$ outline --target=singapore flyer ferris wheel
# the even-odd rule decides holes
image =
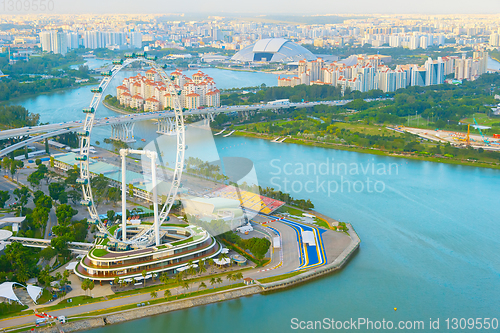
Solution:
[[[83,130],[78,132],[80,139],[80,153],[75,158],[80,163],[80,176],[76,182],[82,186],[83,197],[80,203],[87,207],[90,217],[89,222],[95,224],[100,232],[104,234],[111,240],[141,247],[154,244],[159,245],[159,228],[164,221],[168,219],[168,215],[176,197],[179,188],[184,165],[185,141],[185,133],[184,120],[179,98],[180,92],[176,88],[173,77],[169,77],[161,66],[156,64],[156,57],[148,56],[144,53],[130,53],[125,55],[125,60],[114,60],[112,70],[102,73],[103,78],[98,87],[91,88],[93,96],[88,109],[84,109],[85,119],[83,123]],[[124,68],[138,61],[149,66],[157,72],[173,99],[174,108],[173,113],[177,144],[176,151],[175,167],[169,191],[165,201],[161,204],[161,210],[158,209],[157,202],[156,187],[153,186],[154,222],[151,226],[141,232],[127,239],[126,234],[125,217],[123,213],[126,209],[125,190],[125,179],[122,175],[122,227],[121,232],[122,236],[120,240],[110,233],[99,217],[94,201],[91,187],[90,158],[91,136],[98,107],[111,80]],[[128,149],[119,151],[123,161],[127,153],[141,153],[151,158],[153,184],[156,184],[155,170],[156,166],[155,159],[157,157],[156,152],[147,152]],[[126,164],[122,162],[122,169]]]

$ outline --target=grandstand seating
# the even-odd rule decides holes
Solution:
[[[263,196],[251,192],[240,190],[238,195],[238,190],[233,186],[227,186],[217,190],[215,194],[222,197],[240,201],[241,205],[246,209],[259,212],[268,215],[270,214],[285,204],[284,202]]]

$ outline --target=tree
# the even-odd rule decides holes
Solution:
[[[95,285],[94,286],[94,281],[92,280],[88,280],[90,281],[88,285],[89,290],[91,291],[93,290]]]
[[[199,266],[199,273],[201,274],[205,272],[206,272],[206,263],[204,259],[202,259],[198,262]]]
[[[43,229],[46,225],[48,220],[50,209],[42,206],[36,206],[31,216],[34,222],[39,228]]]
[[[217,283],[217,279],[214,277],[212,277],[209,282],[210,282],[210,283],[212,286]]]
[[[144,284],[144,288],[145,286],[145,284],[146,278],[145,278],[147,274],[147,271],[145,270],[144,269],[141,273],[141,274],[143,278]]]
[[[171,296],[172,295],[170,290],[169,289],[165,289],[164,293],[164,297],[167,298]]]
[[[186,292],[187,292],[190,286],[190,283],[188,281],[184,281],[182,285],[185,290],[186,288]]]
[[[219,260],[223,261],[227,259],[229,259],[226,253],[221,253],[219,257]]]
[[[226,280],[231,281],[229,280],[233,280],[233,278],[234,278],[232,273],[228,273],[226,277]]]
[[[107,213],[108,222],[114,222],[114,218],[116,214],[115,211],[111,210],[108,210]]]
[[[117,202],[121,199],[121,191],[118,189],[114,187],[110,188],[109,187],[108,194],[108,198],[107,196],[108,202],[112,202],[113,206],[115,206]]]
[[[70,205],[66,204],[61,204],[63,205],[59,205],[56,209],[56,214],[58,221],[59,224],[65,226],[69,225],[69,224],[74,215],[75,216],[78,212],[77,210],[72,208]]]
[[[63,183],[58,183],[53,183],[49,184],[49,191],[50,197],[54,200],[59,200],[60,195],[65,191],[65,184]]]
[[[195,270],[194,265],[191,259],[190,261],[189,259],[188,263],[188,267],[189,267],[187,271],[187,272],[189,275],[193,275],[196,274],[196,268]]]
[[[37,191],[34,195],[34,202],[36,207],[42,207],[47,208],[50,210],[52,207],[52,201],[51,197],[46,195],[41,191]]]
[[[21,161],[17,160],[12,160],[10,166],[10,171],[13,179],[14,177],[14,176],[17,172],[17,170],[22,168],[24,165],[25,164]],[[16,177],[17,182],[18,181],[18,177]]]
[[[207,288],[206,284],[203,282],[202,281],[199,285],[198,289],[205,288]]]
[[[75,187],[79,184],[75,183],[78,178],[80,173],[79,169],[78,169],[75,164],[75,168],[70,169],[66,171],[67,177],[64,182],[68,186]]]
[[[87,296],[87,291],[89,288],[90,279],[87,278],[82,281],[81,286],[82,290],[86,291],[85,292],[85,296]]]
[[[37,256],[33,254],[33,249],[24,246],[20,243],[15,242],[6,246],[4,251],[6,256],[2,256],[9,264],[12,275],[12,280],[24,283],[26,281],[31,277],[37,276],[36,275],[37,268],[36,264],[38,260]]]
[[[40,181],[42,178],[40,177],[40,173],[39,173],[36,171],[32,173],[27,177],[27,180],[30,184],[33,189],[36,187],[38,187],[40,185]]]
[[[38,275],[38,282],[42,284],[43,285],[47,286],[52,282],[54,278],[49,274],[48,266],[46,266],[42,271],[41,269]]]
[[[11,162],[12,160],[7,157],[4,157],[2,160],[1,164],[3,169],[4,169],[5,173],[7,173],[10,169]]]
[[[10,198],[10,196],[9,191],[0,191],[0,208],[4,208],[5,204]]]
[[[154,289],[150,294],[151,298],[156,298],[157,297],[157,293]]]
[[[243,279],[243,274],[240,272],[238,272],[233,275],[234,280],[239,280]]]
[[[68,248],[68,244],[69,240],[67,236],[58,236],[60,237],[53,238],[51,241],[51,246],[60,254],[65,258],[69,257],[71,253]]]
[[[175,277],[176,279],[176,281],[179,285],[182,284],[184,277],[184,276],[183,272],[178,272]]]
[[[103,174],[100,174],[100,175],[91,179],[91,183],[92,189],[94,193],[94,203],[96,207],[97,208],[102,201],[106,198],[107,198],[107,194],[109,187],[109,179],[105,178]]]
[[[113,281],[113,285],[117,285],[121,282],[120,281],[119,277],[115,277]]]
[[[207,261],[208,264],[211,268],[211,272],[213,272],[213,268],[215,264],[214,260],[212,259],[214,258],[209,258]]]
[[[17,199],[18,203],[21,207],[21,208],[27,204],[28,200],[29,197],[31,196],[28,188],[24,186],[20,187],[22,188],[16,188],[13,192],[13,193]]]
[[[57,251],[53,248],[50,246],[47,247],[40,251],[40,257],[46,260],[49,260],[54,257],[57,253]]]
[[[217,277],[216,280],[217,283],[220,284],[224,281],[219,277]]]

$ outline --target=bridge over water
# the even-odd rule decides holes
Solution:
[[[158,128],[157,133],[164,134],[171,134],[175,131],[174,124],[172,120],[175,116],[173,111],[158,111],[156,112],[145,112],[106,118],[99,118],[95,120],[94,126],[111,126],[111,139],[120,140],[126,142],[134,142],[133,130],[135,122],[158,119]],[[39,141],[70,132],[81,130],[83,126],[83,120],[12,129],[0,131],[0,140],[10,139],[23,140],[0,150],[0,157],[4,156],[31,143]],[[326,101],[274,104],[241,105],[233,106],[224,106],[216,108],[193,109],[184,111],[184,116],[197,115],[212,121],[217,114],[224,113],[240,112],[244,113],[253,111],[268,110],[275,110],[296,107],[303,108],[319,105],[342,106],[352,101],[350,100],[334,100],[332,101]]]

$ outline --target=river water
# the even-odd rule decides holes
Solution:
[[[440,331],[446,331],[445,318],[498,318],[500,294],[500,236],[498,194],[500,186],[500,171],[403,159],[289,144],[241,137],[216,137],[215,142],[219,155],[245,157],[253,161],[260,185],[288,190],[296,198],[312,199],[317,211],[342,221],[351,222],[362,240],[360,249],[343,270],[287,290],[239,299],[156,316],[94,330],[93,333],[135,332],[144,330],[151,332],[291,332],[291,319],[308,320],[322,320],[327,317],[339,320],[362,317],[372,320],[424,320],[428,332],[429,318],[440,319]],[[84,118],[81,109],[88,106],[91,96],[88,87],[40,96],[19,102],[31,111],[40,113],[42,121],[57,122]],[[154,140],[156,127],[150,121],[136,125],[136,137]],[[109,129],[99,128],[93,134],[98,139],[109,136]],[[98,110],[99,117],[116,115],[101,106]],[[205,143],[201,142],[187,151],[203,151]],[[136,146],[145,145],[139,141]]]

